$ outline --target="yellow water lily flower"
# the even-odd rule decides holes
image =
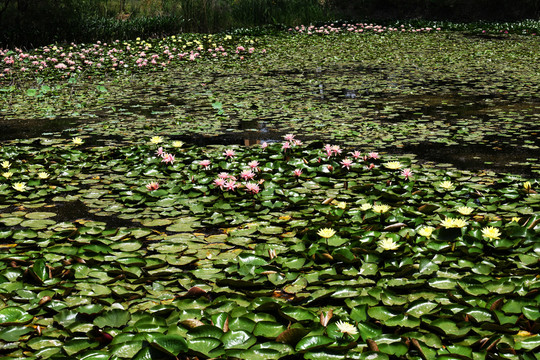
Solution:
[[[8,161],[6,160],[1,163],[2,168],[7,169],[9,169],[11,165],[12,164]]]
[[[530,182],[528,181],[526,182],[524,182],[523,185],[524,189],[528,191],[528,190],[532,189],[530,188],[532,187]]]
[[[466,220],[459,218],[450,218],[446,217],[445,219],[441,221],[441,225],[445,227],[446,228],[461,228],[467,225],[468,224]]]
[[[335,323],[341,333],[348,335],[356,335],[358,332],[356,327],[348,322],[339,321]]]
[[[158,144],[162,142],[163,140],[164,139],[160,136],[152,136],[154,137],[150,138],[150,143],[154,144]]]
[[[457,219],[453,219],[454,227],[457,228],[461,228],[467,226],[467,224],[468,224],[466,220],[461,218],[455,218]]]
[[[21,192],[26,190],[26,185],[25,183],[17,182],[12,185],[13,189],[18,190],[16,191],[21,191]]]
[[[361,205],[360,208],[362,211],[366,211],[372,208],[372,205],[368,203],[365,203]]]
[[[386,168],[394,170],[399,169],[403,166],[402,165],[399,161],[390,161],[392,162],[388,162],[384,164],[383,164]]]
[[[454,223],[452,218],[444,217],[446,218],[441,221],[441,225],[445,227],[446,228],[453,228]]]
[[[489,240],[491,240],[500,239],[501,233],[499,229],[494,227],[484,227],[482,230],[482,235]]]
[[[332,203],[332,204],[341,209],[346,209],[347,205],[347,203],[345,202],[341,202],[335,201],[333,202]]]
[[[72,139],[73,144],[78,145],[80,145],[84,143],[85,142],[81,139],[83,138],[77,137],[76,137]]]
[[[381,213],[381,214],[386,212],[390,210],[390,206],[383,204],[379,205],[373,205],[373,208],[372,208],[374,212]]]
[[[46,179],[50,176],[49,175],[47,172],[40,172],[36,175],[38,175],[39,179]]]
[[[460,214],[465,215],[470,215],[473,211],[474,209],[470,207],[465,206],[461,206],[457,208],[457,210]]]
[[[321,229],[316,233],[320,236],[324,238],[329,238],[335,235],[336,231],[330,228],[324,228],[322,229]]]
[[[427,238],[431,238],[430,237],[435,229],[434,227],[429,226],[425,226],[418,230],[418,234]]]
[[[7,179],[10,178],[13,174],[13,173],[9,171],[7,172],[3,172],[2,175],[4,177]]]
[[[378,242],[378,246],[384,250],[395,250],[399,248],[399,244],[398,244],[393,240],[389,238],[384,238],[386,239],[383,239]]]
[[[512,217],[511,222],[515,222],[517,223],[522,219],[519,217]]]
[[[439,183],[439,187],[444,188],[442,189],[448,190],[452,189],[454,186],[452,182],[447,180],[446,180]]]
[[[182,147],[184,144],[184,142],[180,141],[173,141],[172,144],[173,147],[178,148]]]

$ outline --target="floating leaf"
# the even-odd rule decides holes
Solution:
[[[0,310],[0,325],[6,326],[11,325],[26,323],[32,320],[33,316],[29,314],[23,308],[15,306],[9,306],[11,307],[6,307]]]
[[[333,340],[328,337],[320,335],[316,335],[318,336],[307,336],[301,339],[296,345],[295,350],[298,351],[304,351],[309,349],[313,350],[313,349],[325,346],[333,342]]]
[[[188,345],[186,341],[183,337],[176,335],[160,335],[154,338],[150,345],[169,355],[176,357],[180,354],[186,352],[188,349]]]

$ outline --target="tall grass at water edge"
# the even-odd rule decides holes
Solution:
[[[157,36],[185,32],[217,32],[237,28],[242,28],[273,24],[295,25],[326,21],[333,17],[327,0],[82,0],[44,0],[37,9],[20,9],[14,5],[8,6],[0,15],[0,23],[8,25],[0,29],[0,47],[13,46],[33,47],[56,42],[86,41],[124,39]]]

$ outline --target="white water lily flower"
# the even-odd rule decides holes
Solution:
[[[361,205],[360,208],[362,211],[366,211],[372,208],[372,205],[368,203],[365,203]]]
[[[457,208],[457,210],[460,214],[465,215],[470,215],[473,211],[474,209],[470,207],[465,206],[461,206]]]
[[[25,183],[17,182],[12,185],[13,189],[18,190],[16,191],[21,191],[21,192],[26,190],[26,185]]]
[[[374,212],[381,213],[381,214],[387,212],[389,209],[390,211],[390,206],[383,204],[379,205],[374,205],[372,208]]]
[[[442,189],[448,190],[452,189],[454,186],[452,182],[447,180],[439,183],[439,187],[444,188]]]
[[[358,332],[356,327],[348,322],[347,322],[340,321],[336,322],[336,326],[337,326],[341,333],[348,335],[356,335]]]
[[[386,239],[383,239],[378,242],[378,246],[384,250],[395,250],[399,248],[399,244],[398,244],[393,240],[389,238],[384,238]]]
[[[83,138],[77,137],[76,137],[72,139],[73,144],[78,145],[80,145],[84,143],[85,142],[81,139]]]
[[[324,238],[329,238],[335,235],[336,231],[330,228],[324,228],[322,229],[321,229],[316,233],[320,236]]]

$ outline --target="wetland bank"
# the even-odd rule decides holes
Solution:
[[[537,359],[540,346],[539,278],[540,230],[538,189],[540,112],[540,41],[536,35],[470,33],[411,27],[391,29],[366,24],[301,28],[265,35],[243,32],[209,35],[184,34],[166,38],[90,44],[52,45],[29,52],[4,49],[2,87],[0,214],[0,328],[1,354],[7,358],[154,359],[195,358],[288,359]]]

